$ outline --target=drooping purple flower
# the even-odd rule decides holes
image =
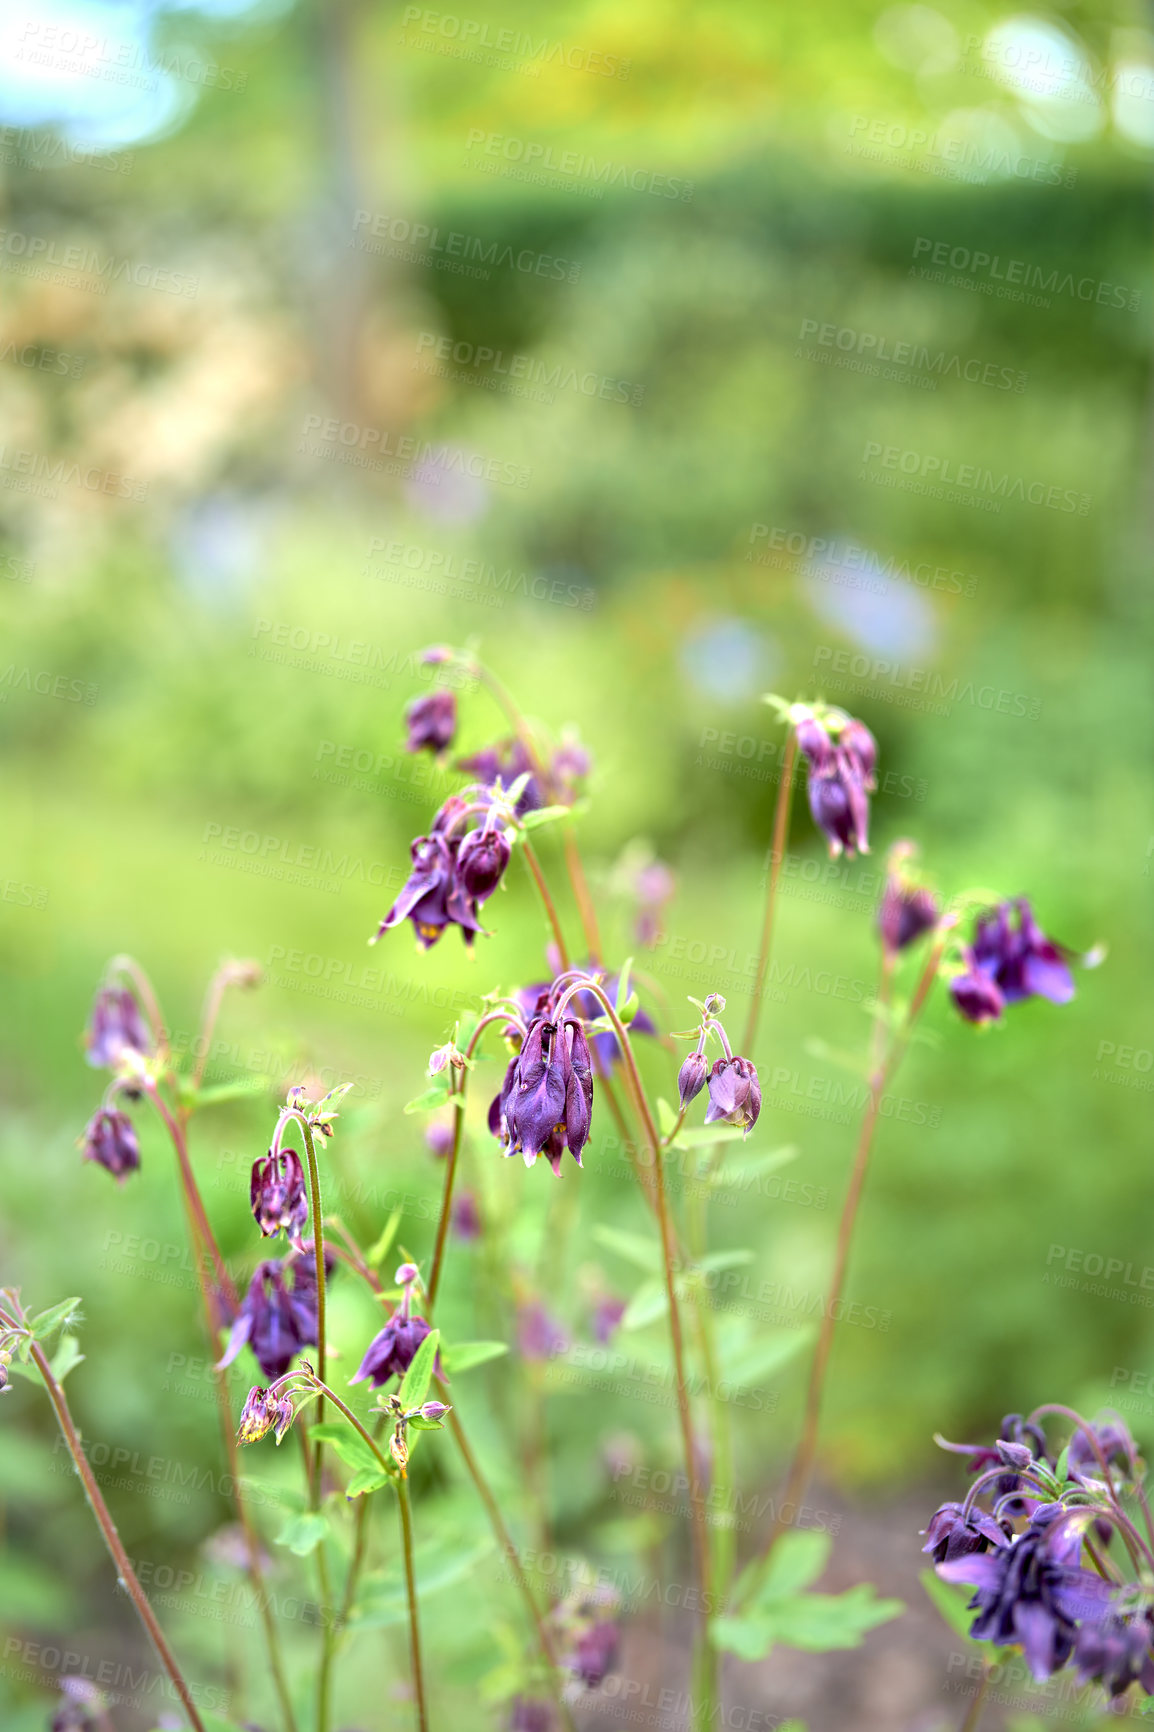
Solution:
[[[425,1141],[432,1154],[439,1159],[446,1158],[452,1150],[454,1139],[454,1127],[452,1122],[431,1121],[425,1129]]]
[[[226,1351],[219,1363],[222,1369],[234,1361],[246,1343],[250,1346],[265,1377],[271,1382],[286,1374],[298,1352],[307,1346],[316,1345],[318,1336],[316,1280],[310,1245],[306,1242],[299,1256],[291,1255],[282,1261],[268,1260],[257,1266],[231,1329]]]
[[[934,1563],[950,1562],[960,1557],[987,1551],[991,1547],[1006,1547],[1010,1542],[1007,1531],[988,1513],[976,1505],[966,1515],[964,1504],[948,1501],[933,1515],[925,1531],[927,1543],[921,1550],[932,1555]]]
[[[237,1433],[238,1441],[244,1444],[260,1441],[272,1429],[275,1433],[276,1443],[280,1443],[294,1416],[292,1397],[284,1390],[274,1393],[265,1388],[253,1387],[247,1397],[239,1420]]]
[[[449,690],[439,688],[415,699],[407,708],[405,718],[408,734],[405,750],[414,753],[424,748],[438,754],[451,746],[456,729],[457,709],[455,694]]]
[[[1149,1652],[1154,1638],[1150,1611],[1145,1609],[1127,1617],[1114,1612],[1100,1623],[1083,1623],[1076,1633],[1073,1659],[1080,1683],[1098,1682],[1112,1696],[1121,1695],[1136,1681],[1148,1695],[1154,1694],[1154,1663]]]
[[[932,891],[911,881],[905,869],[905,861],[914,850],[912,843],[897,843],[890,851],[885,887],[878,913],[878,928],[885,950],[896,955],[934,927],[939,917],[938,903]]]
[[[542,1012],[531,1019],[518,1055],[510,1062],[501,1089],[490,1108],[489,1127],[503,1144],[505,1155],[522,1154],[528,1167],[543,1153],[558,1174],[566,1147],[581,1166],[581,1152],[590,1134],[594,1090],[591,1054],[580,1020],[567,1015],[560,1024]]]
[[[108,1725],[106,1697],[89,1679],[76,1675],[63,1675],[57,1682],[62,1695],[49,1723],[49,1732],[96,1732],[99,1724]]]
[[[715,1061],[708,1077],[709,1103],[705,1119],[706,1123],[724,1122],[749,1131],[756,1122],[761,1108],[761,1089],[756,1069],[751,1060],[736,1055],[730,1058],[722,1057]]]
[[[874,789],[877,748],[872,734],[859,720],[829,708],[819,717],[810,711],[802,711],[794,724],[797,743],[808,764],[807,790],[812,817],[826,836],[833,858],[844,852],[850,857],[868,852],[869,793]]]
[[[471,947],[475,935],[483,931],[477,919],[475,905],[458,879],[454,849],[442,834],[415,839],[411,846],[412,868],[410,875],[389,912],[381,922],[376,937],[397,926],[406,918],[411,920],[419,945],[426,950],[436,944],[450,925],[457,925],[467,946]]]
[[[1006,1547],[962,1557],[937,1565],[937,1572],[944,1580],[971,1585],[976,1591],[969,1607],[978,1612],[970,1631],[973,1639],[1020,1646],[1033,1675],[1040,1682],[1065,1665],[1073,1653],[1077,1623],[1101,1621],[1107,1614],[1112,1593],[1107,1583],[1078,1564],[1083,1539],[1060,1504],[1039,1507],[1025,1531]]]
[[[612,1668],[619,1645],[619,1630],[616,1622],[609,1619],[601,1619],[592,1623],[578,1635],[571,1653],[566,1660],[567,1666],[588,1689],[597,1689]]]
[[[114,1109],[101,1109],[92,1118],[86,1127],[83,1140],[83,1156],[100,1164],[122,1182],[128,1173],[138,1170],[140,1165],[139,1144],[133,1124],[126,1114]]]
[[[695,1050],[687,1056],[679,1070],[678,1079],[679,1103],[681,1110],[685,1110],[705,1085],[708,1072],[708,1061],[703,1051]]]
[[[254,1162],[250,1180],[250,1201],[253,1214],[263,1236],[272,1238],[284,1229],[291,1241],[297,1241],[308,1216],[309,1207],[302,1164],[294,1149],[282,1149],[278,1154],[271,1151]]]
[[[1095,1422],[1091,1428],[1107,1464],[1121,1461],[1128,1474],[1137,1458],[1137,1447],[1122,1419],[1115,1416],[1103,1422]],[[1085,1478],[1101,1481],[1103,1475],[1098,1455],[1085,1431],[1079,1426],[1070,1438],[1067,1459],[1067,1470],[1071,1478],[1081,1480]]]
[[[956,1007],[965,1020],[979,1026],[1000,1020],[1004,1010],[1005,1000],[994,979],[979,966],[970,947],[963,947],[962,954],[965,968],[950,979],[949,989]]]
[[[403,1377],[422,1342],[430,1332],[430,1325],[422,1317],[404,1315],[401,1306],[388,1320],[369,1345],[356,1375],[349,1383],[355,1384],[368,1379],[374,1389],[379,1389],[393,1376]]]
[[[103,987],[97,992],[85,1037],[87,1062],[95,1068],[117,1068],[126,1050],[146,1055],[152,1051],[152,1042],[136,997],[128,987]]]
[[[468,832],[461,841],[457,853],[457,871],[460,882],[467,895],[479,904],[485,901],[497,888],[511,857],[511,846],[504,832],[496,828],[481,827]]]
[[[1001,903],[977,920],[972,945],[961,950],[965,969],[951,980],[950,989],[957,1008],[968,1021],[981,1023],[999,1020],[1005,1006],[1039,995],[1057,1004],[1068,1003],[1075,991],[1069,964],[1072,952],[1042,934],[1025,897]]]

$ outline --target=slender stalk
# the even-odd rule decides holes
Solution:
[[[566,820],[562,825],[564,849],[567,869],[591,962],[595,967],[600,964],[602,951],[596,912],[584,870],[572,820]]]
[[[454,1074],[450,1097],[454,1114],[453,1137],[446,1164],[440,1212],[426,1292],[426,1305],[430,1311],[436,1300],[442,1271],[449,1224],[451,1217],[452,1199],[462,1137],[465,1105],[464,1096],[465,1092],[464,1079],[467,1072],[462,1072],[459,1087]]]
[[[297,1115],[305,1145],[309,1175],[312,1216],[315,1277],[317,1292],[317,1366],[319,1379],[323,1384],[326,1374],[326,1292],[324,1242],[324,1227],[318,1166],[312,1129],[303,1115]],[[323,1396],[316,1409],[318,1424],[323,1417]],[[319,1489],[320,1465],[320,1446],[318,1445],[316,1468]]]
[[[982,1678],[971,1704],[958,1732],[976,1732],[980,1722],[983,1706],[991,1681],[993,1668],[987,1663],[984,1668]]]
[[[193,1078],[193,1085],[198,1091],[202,1083],[207,1063],[210,1039],[226,992],[231,985],[256,984],[260,977],[260,971],[255,963],[241,963],[230,959],[221,965],[211,979],[204,1004],[199,1042],[200,1050],[195,1059]]]
[[[549,1679],[549,1685],[566,1732],[576,1732],[571,1711],[563,1696],[558,1677],[558,1663],[545,1620],[536,1601],[528,1575],[493,1494],[476,1459],[454,1406],[446,1417],[470,1477],[488,1515],[495,1537],[507,1560],[533,1625]],[[450,1391],[440,1379],[435,1379],[442,1400]]]
[[[317,1311],[317,1375],[323,1391],[325,1386],[326,1364],[326,1289],[324,1247],[324,1230],[318,1165],[312,1129],[304,1115],[296,1113],[305,1146],[310,1184]],[[335,1633],[331,1620],[326,1617],[321,1636],[321,1652],[317,1678],[317,1732],[328,1732]],[[314,1445],[310,1480],[311,1506],[314,1512],[319,1512],[323,1497],[322,1463],[323,1445],[319,1438]],[[317,1567],[323,1607],[328,1611],[330,1600],[330,1583],[324,1537],[317,1548]],[[317,1398],[316,1423],[323,1419],[324,1393]]]
[[[121,973],[126,974],[131,978],[140,997],[158,1049],[167,1046],[167,1033],[157,997],[147,973],[132,955],[122,954],[113,958],[109,965],[109,974]]]
[[[402,1476],[397,1483],[408,1609],[411,1663],[419,1732],[427,1732],[427,1713],[421,1653],[418,1611],[413,1555],[412,1524],[407,1481]]]
[[[655,1201],[662,1248],[662,1259],[668,1306],[679,1419],[689,1484],[696,1572],[701,1594],[702,1631],[699,1646],[700,1693],[694,1709],[704,1726],[709,1726],[715,1699],[717,1659],[709,1639],[710,1554],[703,1485],[698,1471],[691,1414],[681,1318],[676,1286],[676,1260],[674,1234],[666,1189],[661,1140],[638,1069],[629,1036],[608,996],[596,982],[585,980],[572,990],[590,991],[601,1004],[613,1028],[620,1048],[634,1103],[652,1153]]]
[[[544,905],[550,923],[561,960],[562,969],[567,969],[570,965],[569,955],[555,905],[545,880],[535,851],[527,840],[522,839],[522,850]]]
[[[238,1296],[208,1219],[189,1156],[186,1130],[170,1111],[154,1081],[145,1076],[141,1084],[167,1128],[177,1156],[181,1179],[188,1207],[199,1235],[212,1261],[218,1286],[234,1313],[238,1307]]]
[[[945,922],[929,956],[901,1028],[886,1055],[883,1038],[877,1041],[875,1024],[874,1060],[870,1076],[870,1086],[838,1232],[833,1273],[809,1376],[801,1436],[766,1550],[767,1554],[787,1523],[786,1511],[800,1506],[808,1487],[814,1465],[826,1375],[852,1243],[853,1235],[884,1093],[906,1051],[914,1027],[936,975],[945,941]],[[884,946],[879,997],[888,990],[887,969],[892,965],[885,959]]]
[[[792,784],[792,773],[796,755],[796,733],[791,724],[787,732],[776,798],[769,875],[760,941],[758,965],[742,1051],[749,1057],[753,1053],[758,1027],[762,1000],[768,976],[778,884],[788,837]]]
[[[735,1534],[733,1513],[728,1506],[734,1480],[732,1430],[727,1405],[721,1393],[721,1380],[715,1347],[713,1322],[709,1298],[699,1281],[694,1281],[692,1290],[696,1323],[712,1418],[713,1450],[712,1492],[715,1504],[721,1506],[714,1528],[713,1559],[713,1587],[718,1603],[723,1603],[728,1592],[735,1554]],[[700,1263],[707,1250],[707,1216],[710,1179],[723,1149],[718,1145],[711,1153],[704,1175],[691,1195],[692,1205],[689,1212],[691,1227],[690,1249],[695,1262]]]
[[[66,1398],[38,1342],[31,1340],[31,1355],[43,1380],[61,1430],[120,1580],[132,1601],[170,1679],[195,1732],[206,1732],[192,1696],[190,1689],[168,1644],[140,1584],[83,1450]],[[0,1323],[18,1330],[21,1324],[0,1310]]]

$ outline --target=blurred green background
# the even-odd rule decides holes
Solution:
[[[661,1029],[686,1026],[685,993],[725,992],[736,1033],[746,1016],[780,736],[761,692],[844,702],[880,739],[872,857],[832,871],[799,801],[757,1059],[767,1091],[757,1144],[798,1144],[790,1175],[825,1207],[768,1195],[712,1210],[713,1244],[753,1250],[750,1280],[821,1293],[855,1134],[852,1093],[877,963],[872,917],[884,847],[909,835],[941,889],[1028,893],[1047,932],[1109,955],[1065,1009],[1032,1002],[979,1036],[936,995],[879,1142],[851,1272],[851,1293],[888,1324],[839,1333],[822,1452],[822,1494],[871,1509],[956,1488],[930,1437],[986,1435],[1003,1412],[1054,1399],[1094,1407],[1154,1365],[1149,1176],[1150,1008],[1149,241],[1154,45],[1143,8],[1083,4],[1016,21],[990,7],[519,6],[473,16],[332,2],[256,9],[35,8],[4,27],[0,313],[4,1051],[0,1276],[36,1305],[82,1293],[86,1360],[69,1382],[85,1435],[154,1459],[216,1462],[219,1446],[193,1291],[169,1152],[142,1112],[143,1172],[120,1190],[75,1147],[101,1086],[79,1039],[106,958],[128,950],[152,973],[172,1027],[190,1039],[208,976],[222,956],[255,957],[267,983],[226,1003],[209,1077],[268,1076],[267,1091],[196,1120],[193,1155],[227,1256],[245,1276],[261,1254],[246,1205],[247,1164],[265,1148],[277,1088],[310,1075],[358,1082],[332,1153],[334,1206],[368,1243],[403,1195],[406,1248],[428,1257],[440,1174],[405,1104],[452,1023],[447,1001],[540,978],[545,931],[519,864],[471,964],[453,938],[418,958],[406,929],[365,947],[447,782],[402,754],[402,708],[423,686],[414,651],[471,637],[534,718],[577,727],[597,766],[581,834],[611,955],[636,952],[623,854],[638,838],[677,874],[663,942],[636,957]],[[19,1643],[133,1644],[40,1395],[22,1383],[0,1414],[1,1610]],[[465,1176],[499,1231],[496,1244],[580,1342],[597,1289],[628,1295],[640,1277],[593,1237],[598,1224],[648,1230],[603,1112],[580,1178],[506,1167],[482,1127],[493,1061],[478,1071]],[[676,1463],[672,1412],[586,1386],[570,1368],[547,1400],[551,1499],[558,1542],[595,1560],[678,1557],[678,1525],[614,1498],[606,1444]],[[196,1548],[229,1514],[211,1483],[183,1501],[109,1489],[133,1558],[210,1570]],[[428,1607],[445,1699],[463,1713],[493,1662],[489,1580],[476,1571]],[[804,1359],[766,1379],[768,1410],[735,1412],[744,1483],[772,1492],[797,1429]],[[509,1334],[509,1311],[482,1253],[454,1245],[442,1318],[450,1335]],[[477,1372],[473,1408],[512,1509],[519,1509],[518,1415],[503,1368]],[[184,1603],[170,1620],[208,1678],[227,1691],[246,1640]],[[391,1726],[405,1704],[371,1703],[383,1635],[353,1645],[341,1726]],[[4,1726],[43,1725],[54,1669],[6,1651]],[[373,1326],[373,1307],[343,1278],[335,1289],[337,1341],[351,1369]],[[477,1519],[450,1463],[426,1490],[466,1553]],[[462,699],[466,748],[503,731],[484,693]],[[654,1043],[644,1061],[656,1092],[672,1094],[674,1059]],[[627,1338],[640,1363],[662,1364],[660,1327]],[[1154,1441],[1154,1397],[1130,1395],[1127,1418]],[[69,58],[70,17],[104,43]],[[283,865],[332,854],[318,886]],[[1084,1262],[1133,1267],[1096,1292]],[[992,478],[931,489],[946,464]],[[762,1324],[743,1316],[732,1352],[749,1353]]]

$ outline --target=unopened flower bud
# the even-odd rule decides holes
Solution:
[[[250,1182],[250,1202],[253,1214],[263,1236],[272,1237],[284,1229],[292,1240],[296,1240],[308,1217],[308,1205],[303,1168],[298,1155],[291,1149],[282,1149],[277,1155],[272,1152],[254,1162]]]
[[[408,708],[405,716],[408,733],[405,749],[411,753],[426,748],[435,753],[443,751],[451,745],[456,729],[456,698],[452,691],[439,689],[417,698]]]
[[[683,1112],[705,1085],[708,1069],[708,1061],[701,1051],[693,1051],[686,1057],[679,1071],[678,1084],[680,1106]]]
[[[457,866],[458,876],[467,894],[479,903],[487,899],[497,888],[511,857],[511,846],[504,833],[496,829],[474,829],[466,834],[460,844],[457,854]]]
[[[123,1113],[113,1109],[103,1109],[95,1114],[86,1127],[83,1142],[83,1155],[103,1166],[120,1181],[140,1166],[139,1146],[135,1130],[130,1119]]]
[[[1005,1465],[1020,1472],[1029,1467],[1034,1459],[1031,1450],[1025,1444],[999,1439],[995,1446],[1000,1458]]]
[[[420,1409],[421,1418],[434,1421],[440,1420],[451,1408],[447,1405],[435,1399],[424,1403]]]
[[[419,1279],[419,1270],[415,1264],[406,1262],[399,1266],[394,1277],[396,1284],[402,1286],[410,1284]]]

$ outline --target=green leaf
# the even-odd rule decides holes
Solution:
[[[726,1376],[732,1383],[748,1388],[779,1370],[808,1347],[815,1332],[813,1327],[781,1332],[771,1336],[755,1340],[730,1356],[723,1354],[723,1366]]]
[[[419,1406],[426,1400],[433,1373],[434,1365],[440,1339],[440,1330],[433,1329],[421,1343],[406,1373],[398,1392],[398,1397],[403,1407],[407,1409]]]
[[[460,1374],[508,1353],[509,1344],[498,1341],[476,1341],[457,1344],[443,1348],[442,1357],[446,1371],[451,1375]]]
[[[662,1097],[658,1097],[656,1103],[659,1127],[663,1137],[669,1137],[677,1124],[677,1116],[667,1101]]]
[[[416,1431],[439,1431],[444,1429],[443,1421],[439,1419],[430,1419],[418,1414],[407,1421],[407,1428]]]
[[[627,1028],[631,1025],[641,1006],[637,992],[631,992],[625,1002],[618,1010],[618,1017],[622,1024]]]
[[[441,1076],[445,1077],[445,1081],[438,1081],[408,1102],[403,1108],[404,1114],[412,1114],[434,1110],[444,1106],[448,1098],[448,1086],[447,1073],[442,1071]]]
[[[555,805],[536,809],[527,813],[519,820],[521,829],[525,831],[531,831],[569,815],[570,807],[563,805]]]
[[[326,1422],[309,1427],[309,1435],[312,1439],[330,1443],[338,1456],[345,1464],[357,1470],[382,1471],[380,1463],[362,1436],[346,1422]]]
[[[655,1273],[661,1269],[661,1247],[655,1239],[628,1231],[598,1224],[593,1231],[593,1237],[600,1244],[647,1273]]]
[[[77,1339],[73,1334],[64,1334],[51,1364],[52,1373],[58,1383],[62,1383],[72,1369],[85,1360]]]
[[[773,1638],[766,1621],[758,1617],[745,1618],[722,1616],[714,1620],[710,1632],[713,1645],[718,1649],[735,1654],[741,1660],[751,1662],[763,1659],[770,1650]]]
[[[728,1251],[720,1251],[707,1254],[695,1266],[698,1270],[709,1273],[722,1271],[731,1267],[748,1265],[755,1260],[754,1251],[747,1249],[736,1249]]]
[[[763,1659],[776,1643],[817,1653],[859,1647],[867,1631],[899,1615],[906,1608],[900,1600],[877,1600],[873,1585],[862,1583],[839,1595],[799,1594],[778,1600],[768,1607],[758,1607],[742,1617],[717,1619],[713,1632],[714,1644],[748,1661]]]
[[[321,1512],[307,1511],[291,1518],[276,1537],[276,1543],[285,1546],[297,1555],[303,1557],[311,1554],[324,1538],[328,1530],[328,1519]]]
[[[47,1309],[28,1321],[28,1326],[37,1339],[42,1341],[56,1329],[67,1323],[79,1321],[78,1309],[83,1301],[78,1297],[71,1297]]]
[[[377,1241],[368,1251],[366,1259],[370,1267],[378,1267],[383,1262],[396,1236],[403,1214],[403,1205],[398,1205],[394,1210]]]
[[[630,979],[633,960],[631,955],[622,965],[619,975],[616,994],[615,1007],[618,1015],[624,1020],[622,1007],[627,1003],[630,996]]]
[[[371,1493],[390,1482],[396,1475],[392,1469],[386,1472],[374,1459],[372,1467],[360,1469],[350,1481],[345,1494],[349,1498]]]
[[[693,1129],[681,1129],[671,1146],[689,1149],[704,1147],[744,1139],[746,1134],[742,1128],[724,1123],[720,1123]]]
[[[781,1534],[770,1555],[769,1566],[755,1595],[755,1603],[762,1607],[787,1599],[808,1587],[820,1577],[826,1567],[832,1547],[832,1537],[826,1532],[794,1529]]]
[[[628,1331],[642,1328],[666,1315],[668,1308],[668,1296],[664,1281],[656,1278],[645,1282],[634,1293],[621,1320],[621,1328]]]
[[[743,1188],[752,1185],[755,1179],[774,1171],[797,1158],[800,1152],[798,1145],[786,1145],[781,1148],[743,1153],[735,1150],[728,1154],[713,1176],[713,1185]]]
[[[188,1103],[198,1109],[249,1097],[267,1092],[273,1085],[273,1079],[268,1076],[251,1076],[197,1090],[190,1086],[183,1092]]]
[[[969,1634],[970,1627],[975,1618],[973,1612],[967,1609],[969,1600],[973,1597],[970,1588],[959,1589],[941,1579],[932,1568],[926,1568],[919,1573],[919,1579],[924,1590],[943,1619],[954,1633],[977,1648],[984,1649],[986,1644],[973,1641]]]

